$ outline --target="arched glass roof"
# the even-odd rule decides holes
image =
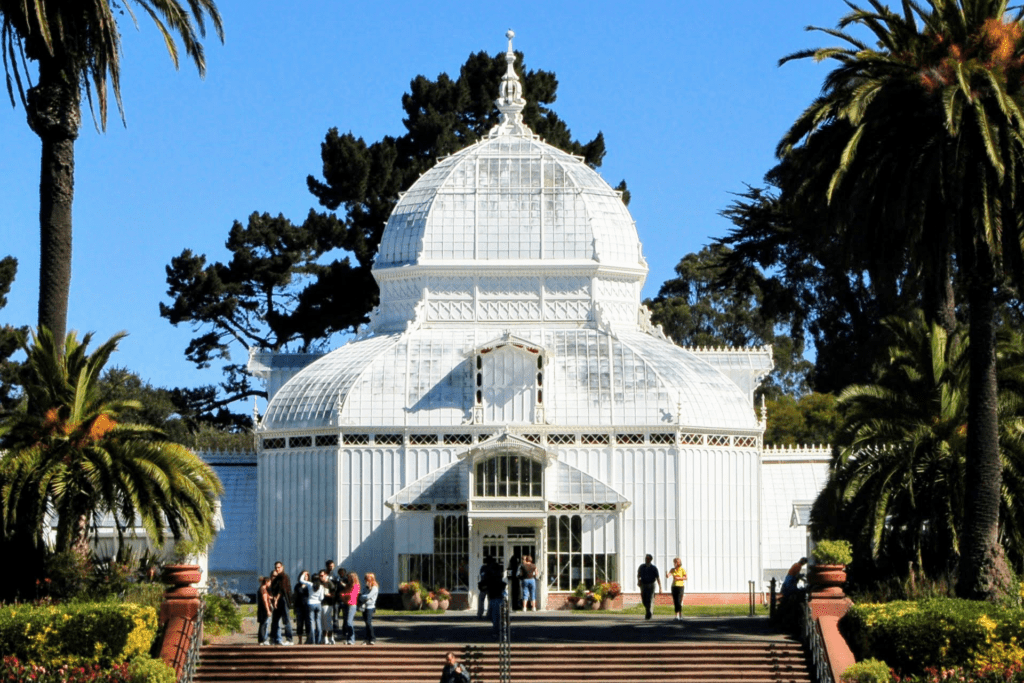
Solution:
[[[483,140],[438,163],[412,186],[395,207],[383,235],[375,269],[442,262],[540,261],[545,260],[597,261],[603,264],[645,270],[634,223],[619,194],[579,158],[570,155],[531,136],[504,135]]]
[[[578,426],[680,424],[696,428],[749,429],[757,426],[751,398],[727,376],[691,352],[641,332],[622,333],[615,337],[599,329],[518,329],[517,335],[548,350],[544,382],[547,422]],[[425,427],[464,425],[471,419],[475,388],[472,350],[494,338],[494,328],[475,328],[425,328],[402,334],[375,336],[345,345],[303,369],[274,396],[262,421],[266,429],[318,428],[345,425]]]

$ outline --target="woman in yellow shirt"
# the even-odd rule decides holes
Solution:
[[[686,570],[681,565],[681,559],[677,557],[673,559],[674,566],[670,571],[666,573],[666,577],[672,579],[671,589],[675,610],[675,621],[681,621],[681,610],[687,576]]]

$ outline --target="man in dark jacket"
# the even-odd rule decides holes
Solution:
[[[440,678],[440,683],[470,683],[470,676],[467,668],[457,662],[455,652],[448,652],[446,655],[446,662]]]
[[[283,562],[277,561],[272,574],[270,592],[274,604],[273,617],[271,629],[271,641],[276,645],[292,645],[292,629],[290,621],[291,591],[290,577],[284,571]],[[282,642],[279,624],[283,619],[284,639]]]
[[[504,579],[504,570],[501,564],[497,562],[493,562],[488,565],[483,582],[488,601],[488,610],[491,618],[493,636],[498,637],[500,633],[499,625],[501,609],[505,596],[506,583]]]

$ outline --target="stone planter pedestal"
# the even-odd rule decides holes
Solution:
[[[168,585],[161,605],[159,621],[161,626],[166,625],[160,651],[161,659],[174,667],[179,678],[186,663],[189,647],[197,622],[200,609],[200,602],[198,590],[193,584],[201,580],[201,570],[199,565],[165,565],[162,574],[162,582]]]

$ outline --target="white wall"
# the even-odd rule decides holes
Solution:
[[[322,567],[325,559],[337,556],[336,543],[338,504],[337,452],[333,449],[304,449],[288,451],[262,451],[258,456],[259,517],[258,521],[259,573],[269,575],[275,561],[281,560],[293,581],[303,569],[314,570]]]

